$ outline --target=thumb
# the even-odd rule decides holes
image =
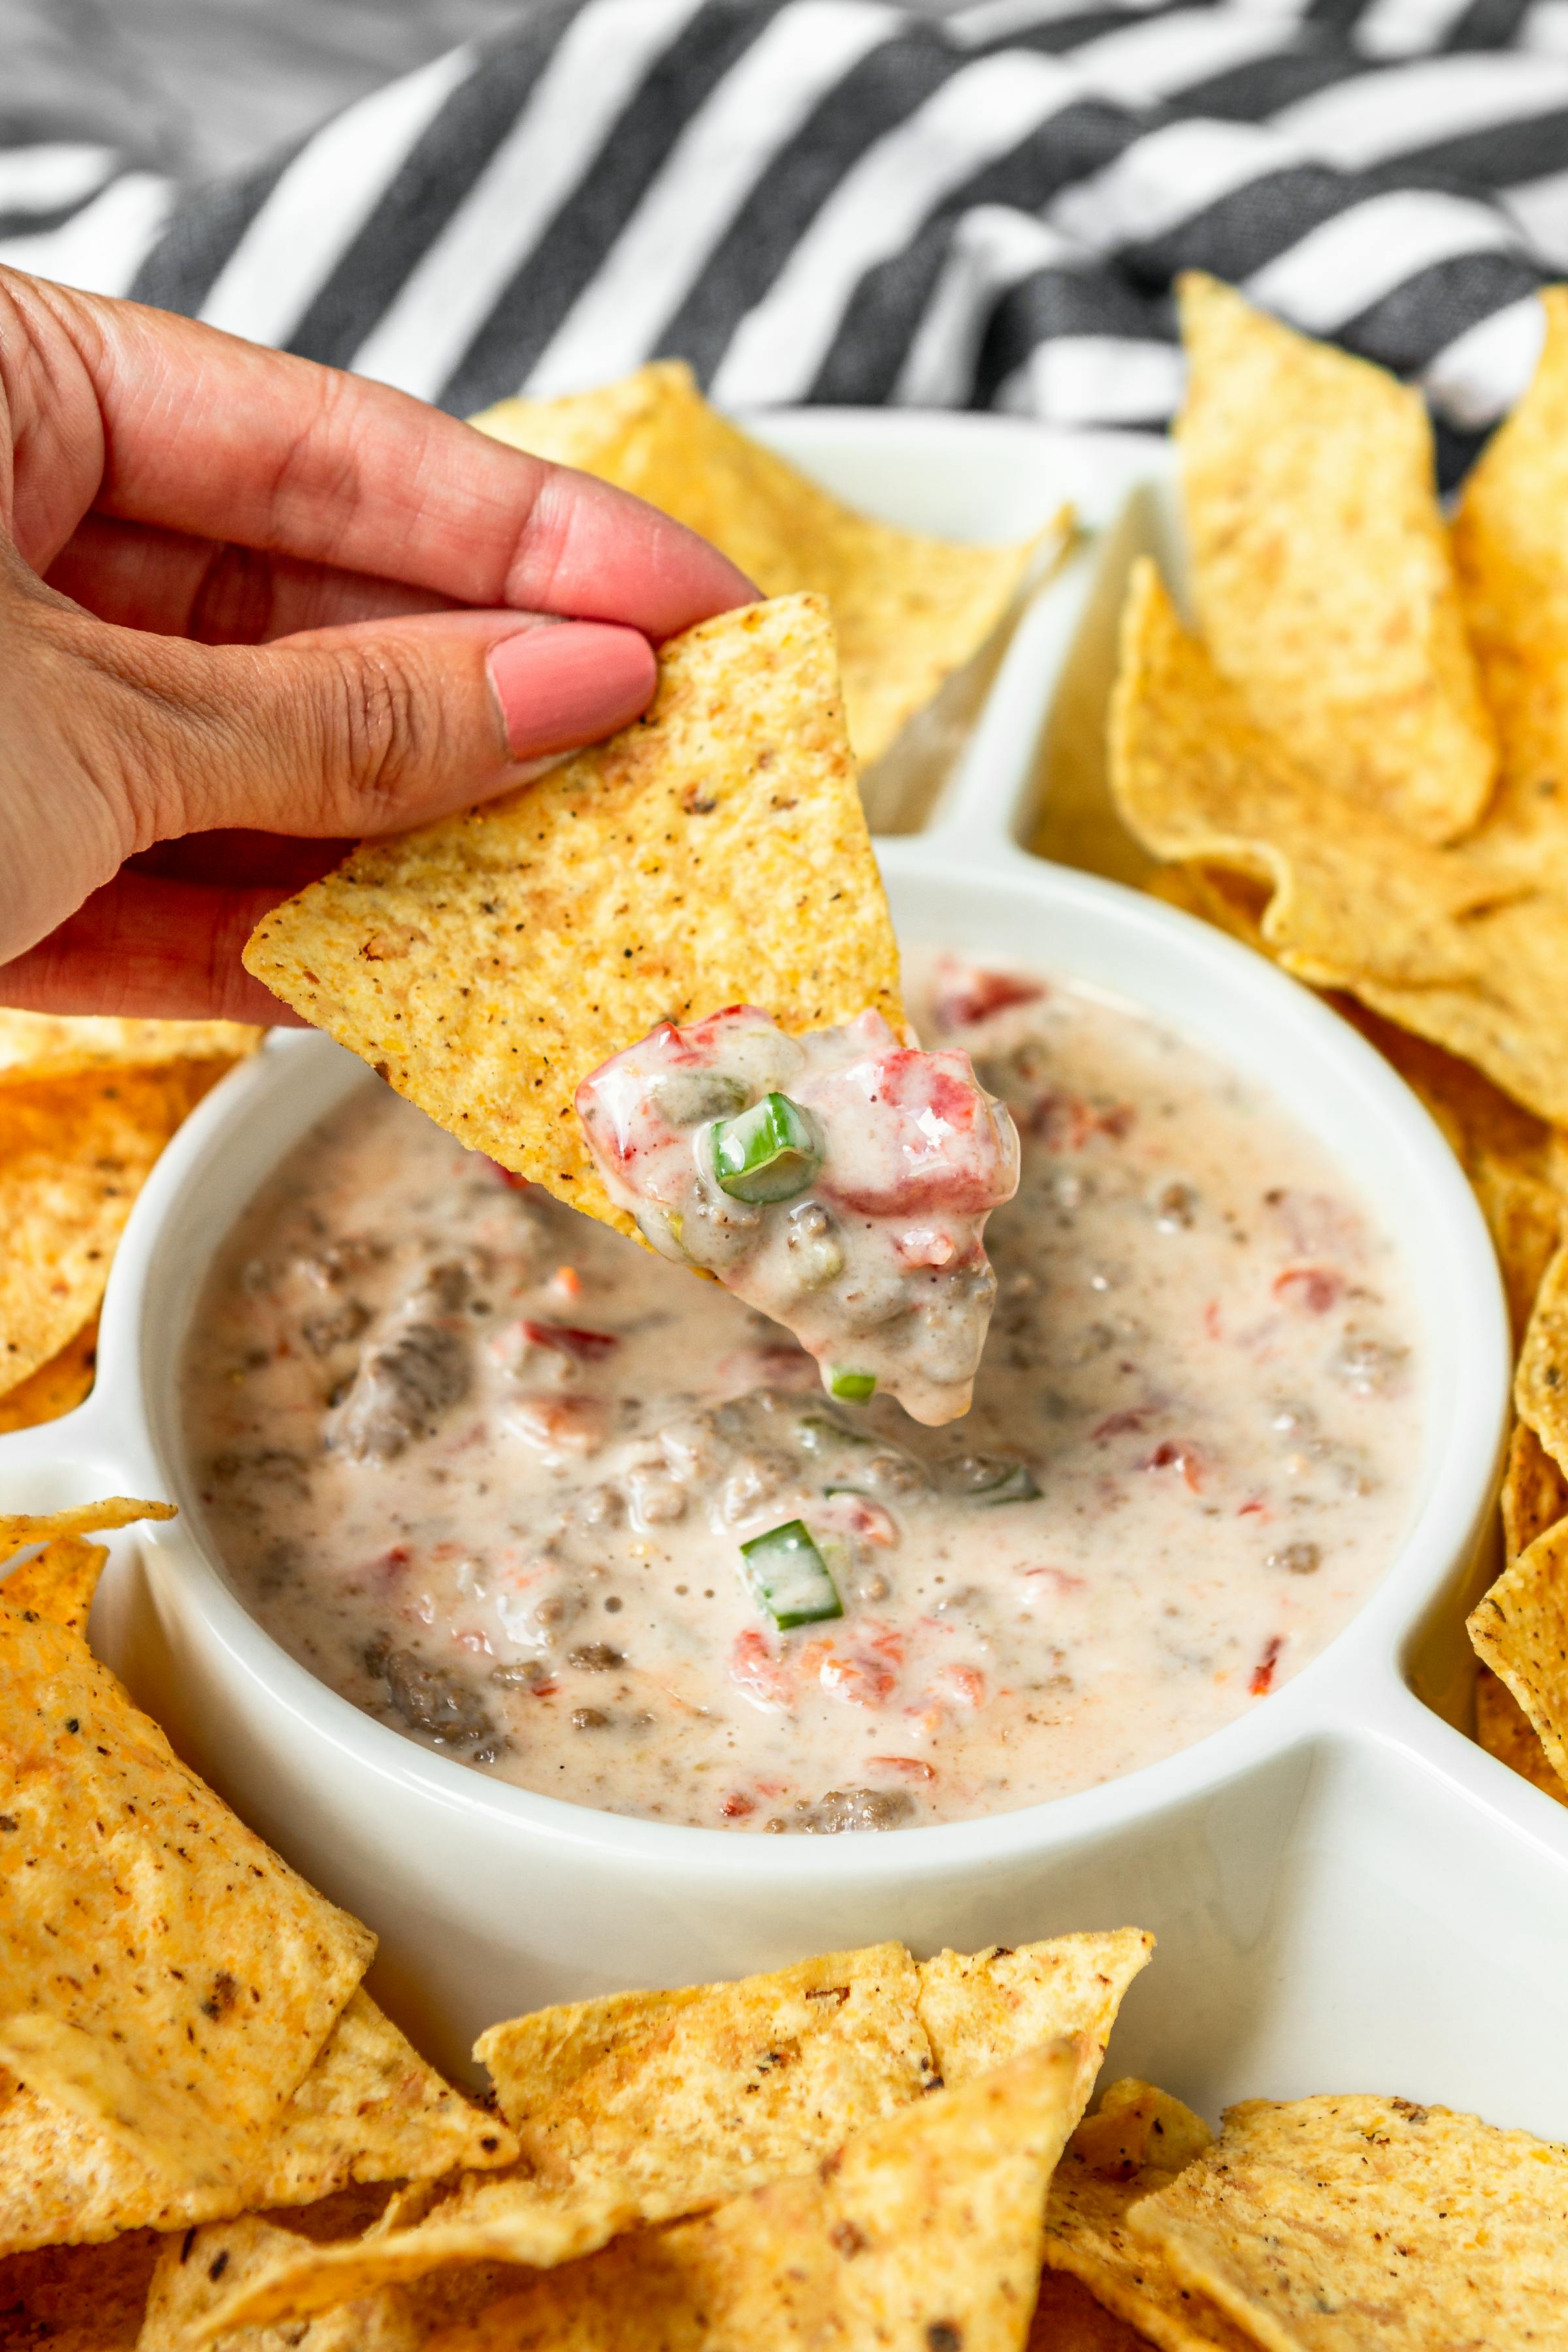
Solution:
[[[553,621],[510,613],[448,612],[329,629],[258,647],[215,647],[153,639],[174,671],[145,723],[141,773],[129,779],[142,809],[136,832],[147,841],[222,825],[324,837],[398,830],[465,807],[526,779],[532,763],[606,736],[645,710],[658,684],[654,651],[638,631],[611,624]]]

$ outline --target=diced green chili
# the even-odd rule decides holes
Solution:
[[[822,1154],[807,1114],[786,1096],[773,1092],[736,1118],[717,1121],[710,1129],[714,1172],[721,1188],[732,1197],[752,1205],[771,1204],[791,1199],[809,1186],[821,1165]]]
[[[990,1507],[1007,1503],[1026,1501],[1037,1498],[1041,1491],[1027,1465],[1020,1464],[1013,1466],[994,1484],[972,1491],[970,1499],[978,1507]]]
[[[836,1399],[856,1402],[865,1402],[870,1399],[877,1388],[877,1374],[836,1367],[830,1370],[828,1384],[830,1392]]]
[[[742,1544],[742,1573],[754,1600],[781,1631],[843,1615],[841,1600],[822,1554],[804,1523],[796,1518]]]

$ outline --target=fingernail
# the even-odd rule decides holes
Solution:
[[[487,663],[500,710],[510,752],[514,760],[539,757],[597,740],[637,717],[647,707],[657,682],[657,664],[651,646],[638,631],[606,624],[566,621],[551,626],[531,626],[492,646]]]

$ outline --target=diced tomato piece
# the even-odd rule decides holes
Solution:
[[[896,1047],[849,1066],[814,1084],[807,1099],[828,1130],[829,1156],[818,1186],[825,1195],[868,1214],[980,1213],[1012,1197],[1018,1180],[1016,1138],[1007,1113],[993,1107],[975,1078],[968,1055],[954,1049],[931,1053]],[[836,1162],[831,1145],[836,1126],[856,1135],[867,1131],[868,1111],[874,1112],[879,1144],[875,1153],[844,1155]]]
[[[1201,1455],[1188,1442],[1166,1440],[1161,1443],[1142,1466],[1152,1471],[1174,1466],[1180,1470],[1184,1483],[1191,1493],[1196,1494],[1202,1490],[1204,1465]]]
[[[1091,1443],[1103,1444],[1115,1436],[1142,1431],[1150,1416],[1149,1408],[1118,1410],[1103,1419],[1090,1433]]]
[[[896,1688],[897,1677],[892,1668],[879,1658],[835,1654],[824,1661],[818,1676],[825,1690],[855,1705],[875,1708],[884,1706]]]
[[[868,1768],[895,1771],[906,1778],[930,1782],[940,1777],[935,1767],[922,1759],[895,1755],[868,1757],[866,1760]]]
[[[1252,1696],[1267,1696],[1272,1689],[1275,1669],[1284,1647],[1284,1638],[1276,1636],[1267,1640],[1258,1664],[1254,1667],[1249,1684],[1249,1690]]]
[[[581,1362],[595,1362],[605,1357],[620,1344],[618,1335],[525,1319],[520,1325],[523,1335],[531,1344],[552,1349]]]
[[[510,1170],[492,1159],[486,1158],[486,1164],[499,1181],[508,1188],[525,1192],[531,1188],[531,1181]]]
[[[550,1287],[563,1297],[576,1299],[583,1295],[583,1282],[575,1267],[566,1263],[557,1267],[550,1281]]]
[[[1276,1279],[1273,1286],[1274,1295],[1284,1304],[1314,1314],[1326,1313],[1336,1304],[1344,1288],[1344,1277],[1338,1270],[1321,1265],[1305,1265],[1285,1269]]]
[[[943,1665],[933,1679],[942,1694],[966,1706],[976,1707],[984,1703],[986,1694],[985,1679],[982,1671],[972,1665],[955,1663]]]
[[[944,959],[939,969],[933,1019],[937,1027],[945,1031],[972,1024],[999,1011],[1037,1000],[1047,992],[1042,983],[1018,975],[967,966]]]
[[[746,1629],[737,1636],[731,1652],[730,1678],[756,1703],[772,1710],[787,1711],[794,1701],[793,1679],[785,1664],[772,1652],[765,1637],[756,1629]]]
[[[721,1809],[722,1816],[728,1820],[742,1819],[752,1813],[756,1810],[754,1800],[742,1792],[732,1791],[724,1797]]]

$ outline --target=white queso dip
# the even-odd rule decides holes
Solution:
[[[235,1229],[210,1276],[184,1365],[184,1426],[211,1537],[247,1606],[289,1652],[343,1696],[406,1736],[522,1787],[621,1813],[764,1834],[889,1829],[1004,1811],[1102,1781],[1168,1755],[1261,1704],[1338,1633],[1389,1565],[1411,1513],[1423,1449],[1422,1370],[1402,1258],[1341,1171],[1268,1093],[1143,1014],[1065,982],[940,965],[921,1010],[925,1043],[972,1055],[981,1087],[1009,1108],[1022,1145],[1019,1187],[985,1228],[996,1301],[968,1413],[927,1428],[883,1391],[862,1402],[825,1394],[813,1356],[742,1300],[508,1177],[369,1082],[290,1153]]]

